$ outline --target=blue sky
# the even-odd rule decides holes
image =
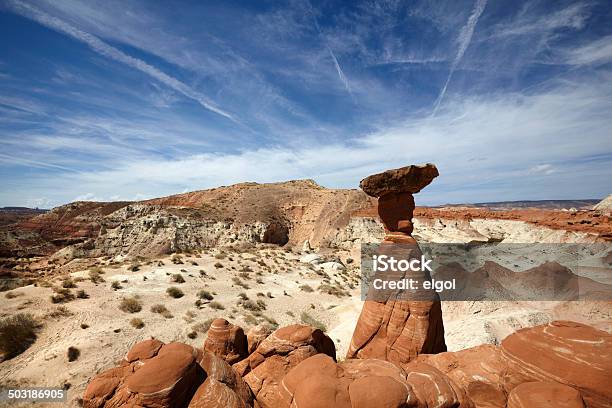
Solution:
[[[50,207],[76,200],[127,200],[148,198],[246,181],[269,182],[310,177],[326,187],[355,188],[361,178],[372,173],[412,163],[434,162],[442,175],[416,198],[420,204],[536,199],[600,198],[612,192],[612,4],[594,1],[367,1],[361,2],[309,1],[272,2],[36,1],[0,0],[0,204]]]

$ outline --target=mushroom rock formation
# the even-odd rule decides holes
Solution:
[[[447,376],[456,384],[462,388],[471,401],[479,407],[498,408],[505,408],[507,399],[505,390],[502,385],[507,365],[501,354],[499,347],[487,344],[455,352],[448,352],[432,355],[419,355],[414,362],[429,364]],[[412,362],[404,366],[407,371],[411,371]]]
[[[574,388],[554,382],[526,382],[514,388],[509,395],[508,400],[507,408],[530,408],[534,407],[541,408],[584,408],[585,406],[582,398],[579,392]]]
[[[205,341],[203,347],[204,350],[220,356],[231,365],[243,359],[248,355],[247,350],[247,338],[242,328],[227,321],[221,318],[217,318],[212,323],[210,327]]]
[[[309,326],[299,325],[291,325],[276,330],[263,341],[249,357],[234,365],[233,367],[249,386],[254,394],[257,402],[261,408],[274,408],[280,405],[281,400],[281,382],[286,373],[291,369],[307,358],[320,353],[324,353],[335,360],[335,347],[333,341],[320,330]]]
[[[282,401],[277,407],[292,407],[311,408],[326,407],[349,408],[363,408],[374,407],[401,408],[419,407],[416,396],[411,387],[406,381],[406,373],[400,368],[388,362],[374,359],[356,360],[347,360],[341,363],[337,363],[331,358],[324,354],[318,354],[305,360],[289,371],[282,381],[281,393]]]
[[[204,381],[205,373],[196,362],[199,352],[186,344],[178,343],[170,343],[166,345],[158,341],[148,340],[134,346],[119,366],[106,371],[93,378],[87,387],[83,397],[83,406],[88,408],[101,407],[142,406],[168,407],[183,406],[188,404],[196,389]]]
[[[401,290],[393,291],[377,291],[370,287],[357,324],[347,354],[347,358],[376,358],[390,361],[400,365],[408,362],[421,353],[436,353],[446,351],[441,307],[439,297],[435,292],[421,289],[415,293]],[[414,201],[412,194],[418,192],[432,181],[439,174],[433,163],[419,166],[413,165],[370,176],[360,182],[360,187],[369,195],[378,197],[378,213],[385,227],[386,235],[378,250],[378,254],[392,255],[399,259],[410,259],[420,257],[421,253],[416,242],[411,236]],[[427,271],[408,271],[410,272],[385,273],[387,278],[398,279],[414,279],[420,282],[431,279]]]
[[[251,390],[241,377],[236,373],[228,363],[219,356],[205,351],[198,362],[207,374],[207,378],[198,388],[190,402],[189,408],[246,408],[252,406],[253,398]]]
[[[502,354],[508,365],[504,386],[509,391],[521,383],[537,381],[552,381],[572,387],[579,391],[587,407],[600,408],[612,406],[612,387],[610,387],[610,373],[612,373],[612,335],[589,326],[574,322],[564,321],[555,321],[548,324],[531,328],[521,329],[505,338],[501,345]]]
[[[248,355],[254,352],[261,343],[266,338],[272,333],[272,329],[269,325],[261,324],[253,327],[248,331],[246,335],[247,336],[248,350],[247,349]]]

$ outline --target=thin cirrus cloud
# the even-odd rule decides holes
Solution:
[[[60,19],[49,15],[31,5],[17,1],[11,1],[7,4],[16,12],[54,30],[61,32],[73,38],[86,44],[93,50],[101,55],[120,62],[140,71],[189,98],[197,102],[206,109],[233,121],[236,121],[233,115],[218,107],[205,96],[194,90],[184,83],[140,59],[135,58],[108,44],[91,34],[83,31]]]

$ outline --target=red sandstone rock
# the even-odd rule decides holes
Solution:
[[[416,395],[419,408],[442,407],[447,407],[474,408],[474,405],[461,387],[440,371],[431,365],[414,361],[407,365],[405,369],[406,373],[406,382],[410,384]]]
[[[171,407],[187,405],[199,385],[204,379],[205,373],[196,361],[199,353],[190,346],[179,343],[172,343],[164,345],[155,340],[148,340],[134,346],[122,362],[120,367],[113,368],[102,373],[94,378],[88,385],[83,397],[84,407],[115,407],[126,406]]]
[[[439,175],[438,171],[435,165],[429,163],[422,165],[412,165],[387,171],[369,176],[360,182],[360,188],[370,196],[380,197],[390,193],[398,193],[402,192],[409,193],[418,193],[421,189],[430,184],[433,179]]]
[[[412,233],[412,225],[411,221],[415,205],[413,196],[409,193],[389,193],[379,198],[377,209],[380,219],[387,231],[399,231],[408,234]]]
[[[502,354],[508,363],[508,373],[505,377],[505,388],[509,391],[521,383],[536,381],[554,381],[578,389],[588,407],[600,408],[612,406],[612,387],[610,387],[610,373],[612,373],[612,335],[579,323],[564,321],[556,321],[548,324],[526,329],[522,329],[504,339],[501,346]]]
[[[585,406],[582,398],[579,392],[574,388],[554,382],[528,382],[515,387],[510,394],[508,400],[507,408],[584,408]]]
[[[219,356],[210,353],[204,352],[199,362],[201,366],[207,374],[207,378],[200,386],[191,400],[188,408],[244,408],[252,406],[253,395],[249,387],[244,381],[231,367],[228,363]]]
[[[395,408],[417,407],[416,396],[406,381],[406,374],[402,369],[390,363],[380,360],[348,360],[338,364],[329,356],[322,354],[318,354],[303,361],[295,367],[284,377],[281,388],[282,402],[278,407],[292,407],[311,408],[326,407],[349,408],[373,408],[378,407]]]
[[[242,376],[253,392],[260,407],[265,408],[276,408],[282,402],[281,391],[281,381],[288,371],[307,358],[317,354],[323,353],[335,359],[335,347],[333,341],[320,330],[305,325],[291,325],[277,330],[267,337],[248,358],[234,365],[234,369]]]
[[[231,365],[243,359],[247,356],[247,338],[242,328],[229,322],[221,317],[213,321],[209,329],[208,334],[203,346],[204,350],[220,356]]]
[[[476,406],[484,408],[506,408],[506,394],[502,386],[502,378],[505,373],[507,365],[501,354],[499,347],[492,345],[483,345],[455,352],[448,352],[432,355],[421,355],[415,360],[420,363],[426,363],[434,367],[447,376],[456,384],[464,390],[467,396]],[[410,363],[405,368],[410,370]]]
[[[273,332],[270,326],[264,324],[260,324],[251,328],[247,333],[247,337],[248,347],[247,351],[248,355],[254,352],[261,343],[266,338]]]

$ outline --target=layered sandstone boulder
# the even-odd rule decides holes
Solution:
[[[507,364],[499,347],[487,344],[455,352],[448,352],[432,355],[419,355],[414,363],[425,363],[435,368],[448,377],[463,390],[468,398],[478,407],[497,408],[505,408],[507,399],[506,392],[503,387],[503,378],[506,373]],[[404,366],[407,371],[412,371],[414,362]]]
[[[513,389],[508,398],[507,408],[584,408],[585,406],[582,398],[579,392],[573,388],[562,384],[551,382],[528,382],[520,385]]]
[[[269,325],[263,324],[259,324],[249,329],[246,335],[248,347],[247,348],[248,355],[254,352],[261,343],[272,333],[272,329]]]
[[[135,344],[128,352],[118,367],[114,367],[99,374],[90,381],[83,396],[83,406],[87,408],[142,407],[151,407],[162,408],[166,407],[217,408],[244,408],[252,406],[253,397],[249,388],[239,375],[220,357],[194,348],[182,343],[172,343],[166,344],[154,338]]]
[[[119,366],[106,371],[93,378],[88,385],[83,397],[83,405],[88,408],[101,407],[142,406],[167,407],[186,406],[199,385],[203,382],[206,374],[197,362],[199,352],[186,344],[178,343],[164,344],[156,340],[147,340],[136,345],[130,350]]]
[[[204,350],[222,357],[227,363],[231,365],[243,359],[248,355],[247,350],[247,338],[242,328],[229,322],[221,317],[213,321],[208,331],[206,339],[203,346]]]
[[[264,340],[248,358],[234,365],[234,368],[250,387],[260,407],[267,408],[278,407],[282,400],[281,391],[281,383],[283,378],[289,370],[304,360],[319,353],[326,354],[335,360],[335,347],[333,341],[320,330],[309,326],[299,325],[292,325],[276,330]]]
[[[315,408],[322,407],[354,408],[381,407],[392,408],[419,407],[416,395],[406,380],[406,374],[402,369],[386,361],[372,359],[364,360],[347,360],[341,363],[337,363],[330,357],[324,354],[318,354],[303,361],[289,372],[282,381],[281,394],[281,402],[276,406],[280,408],[287,407]]]
[[[504,385],[507,390],[512,390],[519,384],[536,381],[557,382],[574,388],[579,391],[588,407],[600,408],[612,406],[612,387],[610,387],[610,373],[612,373],[612,335],[589,326],[574,322],[564,321],[555,321],[545,325],[519,330],[502,341],[501,348],[502,354],[508,365]]]
[[[435,292],[422,289],[415,292],[410,292],[403,290],[390,290],[380,291],[370,287],[347,353],[347,358],[378,358],[400,364],[406,364],[422,353],[436,353],[446,351],[441,308],[439,297]],[[378,197],[378,213],[385,227],[386,235],[378,250],[378,255],[393,256],[397,259],[406,259],[419,258],[421,253],[416,241],[411,237],[414,202],[412,194],[419,191],[430,183],[439,174],[433,163],[420,166],[409,166],[370,176],[361,181],[360,186],[367,194]],[[385,272],[386,280],[413,279],[420,282],[431,279],[427,271]]]

